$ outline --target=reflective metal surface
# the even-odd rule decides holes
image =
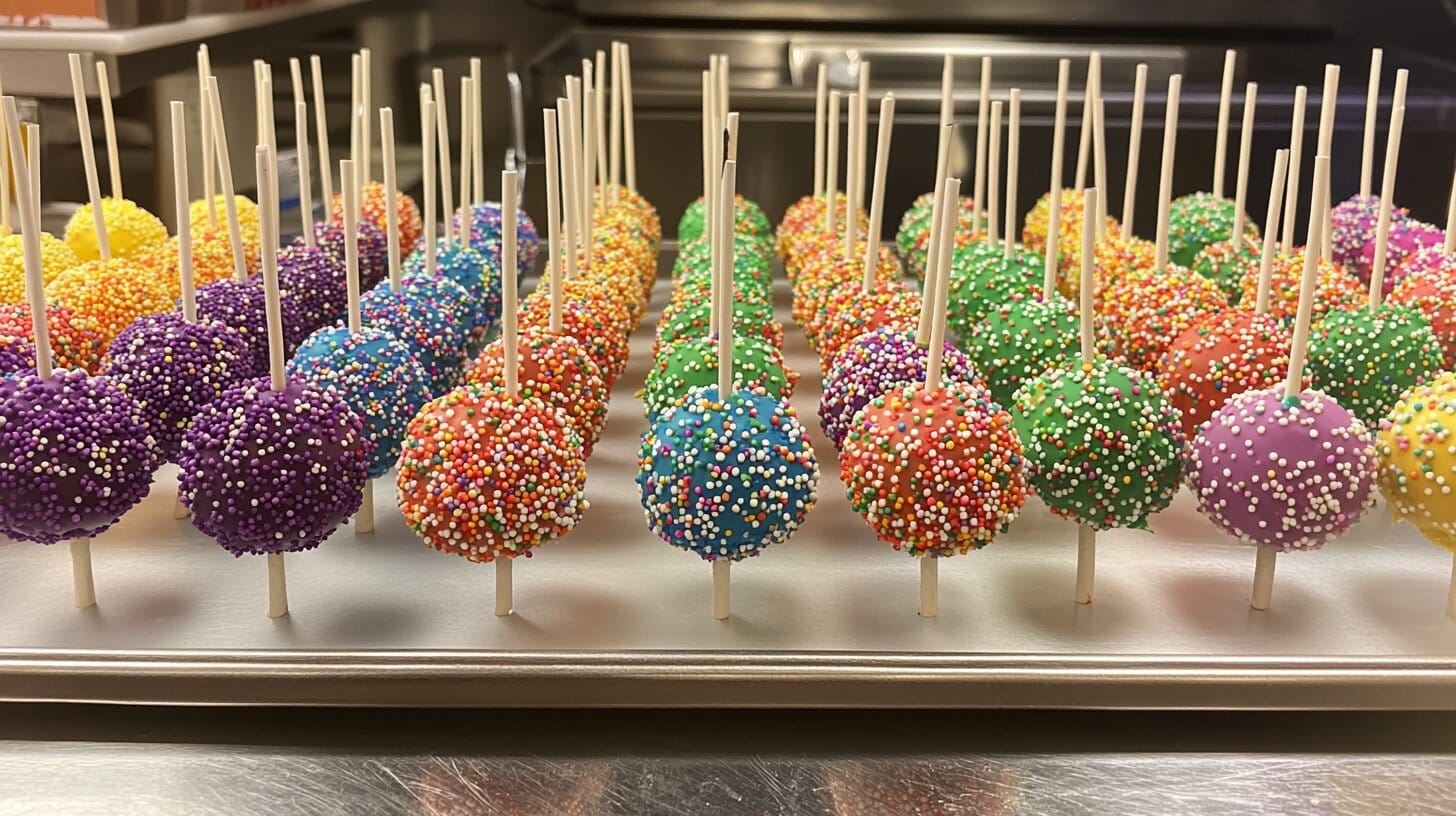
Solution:
[[[172,520],[173,476],[164,472],[148,500],[93,545],[99,607],[71,609],[66,550],[25,544],[0,545],[0,699],[203,703],[434,706],[892,706],[1196,708],[1456,708],[1456,625],[1442,615],[1451,557],[1379,511],[1324,551],[1281,557],[1273,610],[1253,613],[1247,602],[1254,557],[1250,549],[1219,535],[1184,495],[1145,532],[1119,531],[1100,535],[1097,601],[1088,607],[1072,603],[1075,529],[1032,502],[1010,531],[991,546],[941,566],[941,617],[927,621],[916,614],[918,565],[875,540],[843,495],[830,446],[817,430],[818,366],[797,328],[787,326],[786,358],[803,376],[793,402],[811,429],[823,473],[820,503],[795,538],[733,568],[733,617],[720,623],[709,616],[710,569],[694,556],[663,544],[645,529],[635,483],[637,438],[646,425],[635,395],[648,366],[654,314],[634,337],[634,356],[613,397],[606,435],[589,464],[589,510],[580,528],[515,566],[515,616],[492,616],[491,569],[424,548],[403,526],[388,482],[377,484],[378,532],[362,537],[345,527],[319,550],[287,557],[292,614],[274,621],[264,615],[265,571],[261,559],[234,559],[182,521]],[[653,302],[665,302],[665,280]]]

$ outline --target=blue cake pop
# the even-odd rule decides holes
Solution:
[[[471,296],[464,289],[444,278],[434,280],[420,279],[405,281],[397,294],[386,283],[371,289],[361,297],[360,308],[363,325],[385,331],[408,347],[422,366],[429,379],[431,395],[441,395],[459,381],[469,327],[462,316]]]

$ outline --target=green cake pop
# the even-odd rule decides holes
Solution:
[[[1051,367],[1061,365],[1077,356],[1078,348],[1079,311],[1076,304],[1058,294],[1053,294],[1050,298],[1036,297],[1015,301],[993,311],[982,321],[974,325],[963,339],[965,351],[985,378],[996,401],[1004,406],[1010,406],[1018,389]]]
[[[680,401],[691,389],[717,384],[718,368],[718,344],[717,335],[684,340],[663,348],[646,378],[643,400],[646,416],[653,417]],[[737,335],[733,339],[733,362],[734,384],[737,389],[760,391],[776,398],[790,397],[799,374],[787,368],[779,351],[767,342],[756,337]]]

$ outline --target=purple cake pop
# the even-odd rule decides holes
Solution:
[[[134,398],[142,411],[164,462],[176,458],[184,431],[198,411],[243,378],[239,373],[250,350],[239,332],[217,321],[188,322],[177,312],[143,316],[120,333],[110,346],[104,370],[125,393]]]
[[[1383,282],[1384,294],[1389,295],[1403,274],[1402,263],[1409,257],[1427,248],[1440,246],[1445,239],[1444,230],[1414,219],[1407,219],[1397,223],[1392,221],[1387,244],[1387,259]],[[1372,272],[1375,253],[1375,240],[1373,236],[1361,249],[1357,261],[1356,270],[1361,281],[1368,285]]]
[[[389,243],[386,231],[367,219],[361,219],[358,228],[359,273],[362,291],[375,286],[387,276]],[[341,221],[331,220],[315,223],[316,244],[334,256],[341,267],[345,264],[345,254],[343,225]]]
[[[395,293],[387,284],[378,286],[363,295],[360,306],[363,325],[387,332],[411,350],[429,378],[431,395],[443,394],[458,383],[469,329],[462,316],[469,303],[469,294],[462,288],[441,276],[434,280],[412,280],[404,283],[399,293]]]
[[[854,426],[854,417],[867,403],[891,391],[925,383],[928,348],[920,346],[913,335],[887,328],[880,328],[859,336],[839,353],[824,380],[819,408],[820,426],[837,449]],[[944,382],[973,382],[978,378],[970,359],[950,343],[945,343],[943,357],[942,378]]]
[[[1373,506],[1377,462],[1374,437],[1359,419],[1321,392],[1306,390],[1296,399],[1286,400],[1282,388],[1246,392],[1232,398],[1203,425],[1192,444],[1187,474],[1200,511],[1224,531],[1240,539],[1277,551],[1314,550],[1347,530]]]
[[[159,460],[141,408],[107,376],[90,377],[80,370],[57,371],[47,380],[33,373],[0,378],[0,534],[19,540],[50,544],[70,539],[95,536],[110,527],[147,494]]]
[[[373,444],[364,436],[363,422],[337,393],[290,379],[282,390],[272,390],[266,377],[235,385],[197,415],[184,437],[178,461],[182,503],[191,511],[195,526],[234,555],[295,552],[315,548],[359,508]]]
[[[347,293],[344,262],[331,251],[321,246],[311,248],[299,245],[282,248],[277,257],[280,290],[295,302],[310,333],[336,322],[347,308]]]
[[[1380,198],[1374,195],[1361,197],[1357,194],[1335,206],[1331,213],[1331,232],[1332,256],[1334,261],[1368,281],[1370,271],[1368,258],[1361,269],[1361,254],[1366,245],[1373,242],[1377,228],[1380,204]],[[1391,225],[1405,221],[1408,217],[1407,209],[1392,207]]]
[[[196,295],[198,321],[217,321],[238,331],[249,346],[237,375],[241,378],[260,376],[269,370],[269,354],[266,321],[264,291],[260,279],[254,278],[245,281],[227,280],[218,281],[198,289]],[[282,297],[280,300],[285,348],[285,356],[290,356],[304,338],[310,333],[301,308],[294,297]]]
[[[467,243],[476,250],[492,256],[497,269],[499,265],[502,215],[500,202],[482,202],[471,206],[469,230],[461,230],[458,213],[451,219],[458,233],[465,235]],[[532,220],[524,210],[519,210],[517,218],[518,272],[523,278],[534,266],[540,244],[538,232]]]
[[[5,336],[0,336],[0,377],[34,371],[36,364],[34,350],[30,343],[20,338]]]

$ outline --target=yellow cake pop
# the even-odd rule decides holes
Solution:
[[[168,239],[168,232],[161,220],[129,199],[119,199],[108,197],[102,199],[102,212],[113,258],[141,258]],[[80,261],[88,261],[101,259],[91,205],[86,203],[76,210],[65,228],[65,240]]]
[[[1415,525],[1428,540],[1456,553],[1456,373],[1445,373],[1424,384],[1414,386],[1406,392],[1388,414],[1378,437],[1378,450],[1380,458],[1379,486],[1396,518]]]
[[[22,235],[10,234],[0,237],[0,302],[17,303],[25,300],[25,274]],[[41,232],[41,248],[42,279],[47,285],[63,272],[80,262],[67,244],[49,233]]]

